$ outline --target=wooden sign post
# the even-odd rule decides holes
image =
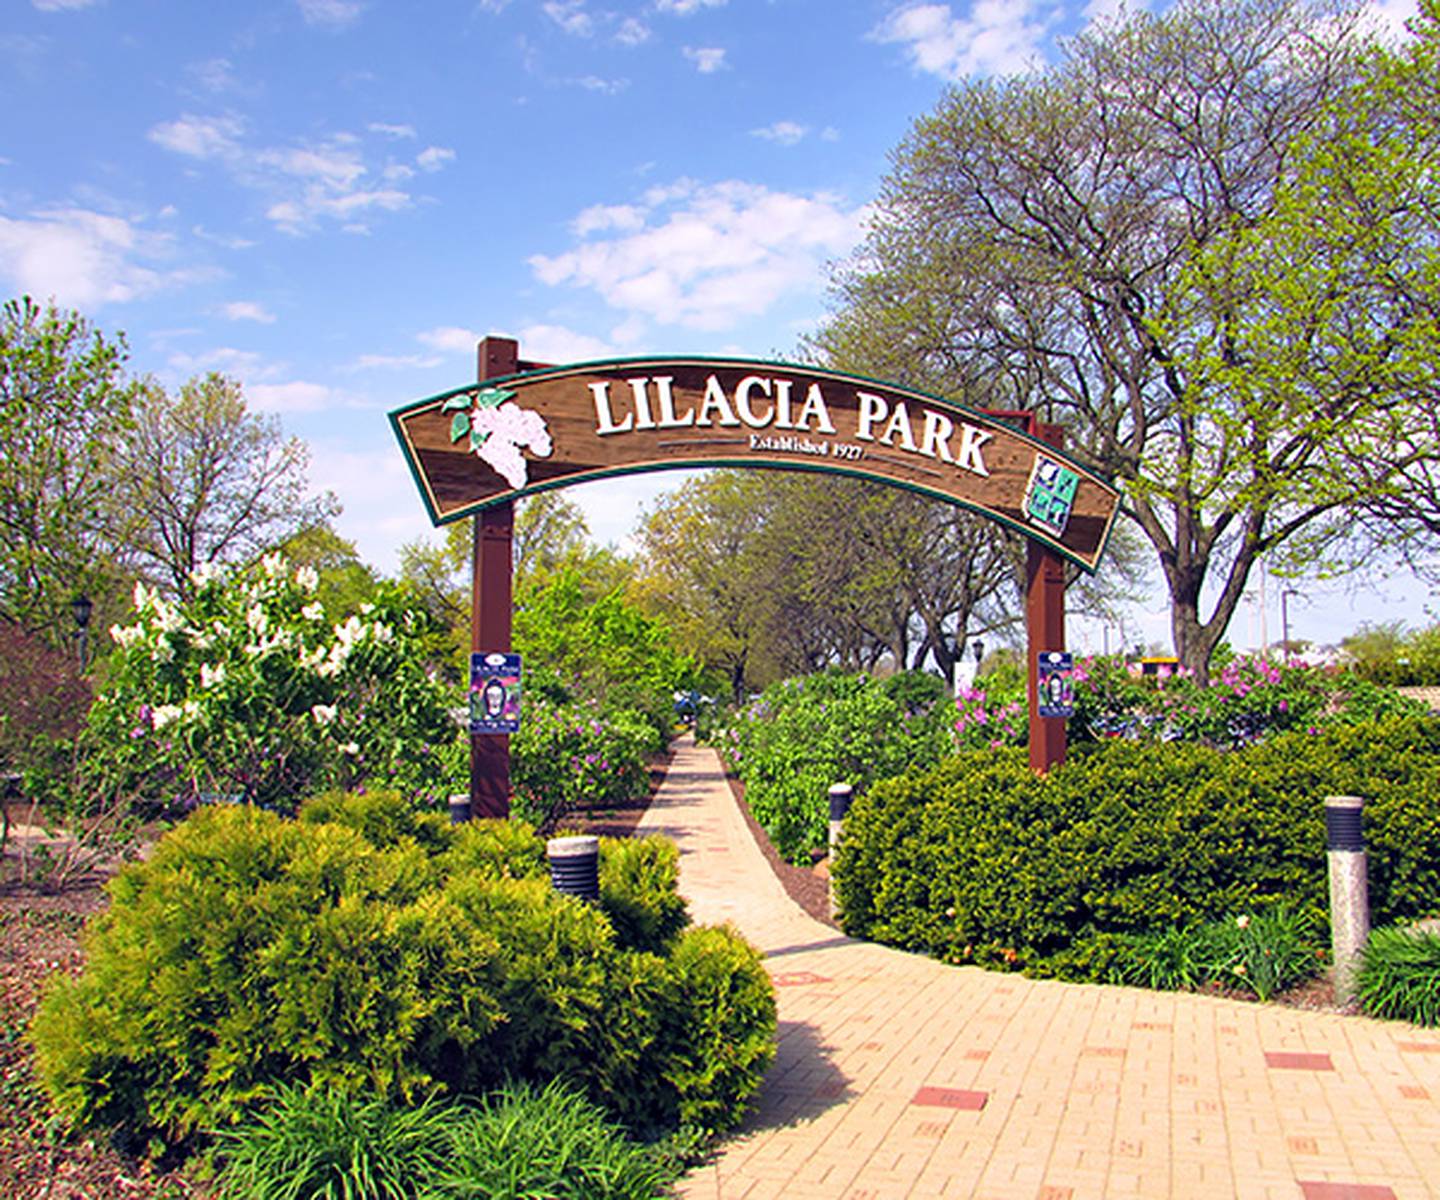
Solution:
[[[1026,593],[1031,704],[1031,762],[1045,771],[1064,756],[1064,718],[1039,716],[1036,701],[1037,653],[1064,650],[1064,561],[1095,570],[1118,511],[1118,493],[1109,482],[1065,455],[1057,428],[1037,426],[1032,414],[978,410],[910,389],[806,366],[724,358],[641,358],[551,367],[522,361],[514,340],[489,336],[479,344],[478,382],[392,411],[391,423],[435,524],[476,516],[472,644],[476,654],[510,651],[512,501],[522,496],[587,480],[673,468],[730,467],[819,471],[875,480],[971,509],[1020,531],[1031,541]],[[503,816],[509,809],[508,745],[503,734],[472,734],[471,808],[474,815]]]
[[[471,653],[510,652],[512,635],[513,526],[514,502],[507,500],[481,510],[476,516],[472,556]],[[510,814],[510,779],[508,735],[470,732],[470,814],[472,818],[503,818]],[[478,383],[515,374],[520,368],[517,341],[487,336],[478,345],[477,379]]]
[[[1026,589],[1025,594],[1029,765],[1037,773],[1046,773],[1065,759],[1067,744],[1065,718],[1041,716],[1038,663],[1041,653],[1065,650],[1065,562],[1055,550],[1032,538],[1027,545]],[[1032,432],[1040,439],[1059,449],[1063,447],[1063,430],[1057,426],[1032,424]]]

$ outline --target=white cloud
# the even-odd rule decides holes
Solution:
[[[247,384],[244,390],[247,403],[252,410],[278,413],[295,412],[308,412],[340,407],[353,407],[351,403],[329,386],[305,381],[294,381],[280,384]]]
[[[355,544],[362,558],[387,573],[398,570],[400,545],[411,540],[433,538],[434,531],[403,455],[393,445],[376,451],[361,451],[345,440],[308,437],[312,453],[308,474],[315,492],[333,491],[342,504],[342,512],[335,522],[336,531]]]
[[[188,375],[197,375],[216,372],[233,376],[264,377],[274,374],[277,368],[271,366],[267,367],[263,358],[259,353],[231,347],[216,347],[193,354],[182,352],[173,353],[167,360],[168,366],[177,373]]]
[[[249,301],[235,301],[223,305],[220,311],[222,316],[229,320],[236,321],[251,321],[263,324],[273,324],[277,318],[262,305]]]
[[[576,36],[589,37],[594,33],[594,21],[591,15],[585,11],[585,0],[547,0],[542,6],[542,12],[566,33]]]
[[[1407,34],[1406,22],[1417,15],[1417,5],[1415,0],[1371,0],[1363,9],[1385,35],[1398,39]]]
[[[967,17],[956,16],[950,4],[910,3],[892,12],[870,36],[883,43],[904,44],[914,65],[921,71],[954,80],[973,74],[1011,74],[1025,72],[1039,60],[1059,13],[1056,9],[1040,15],[1035,0],[975,0]]]
[[[32,0],[33,8],[43,12],[68,11],[82,10],[94,6],[100,0]]]
[[[239,85],[233,71],[233,64],[225,58],[216,58],[192,64],[186,68],[186,73],[195,79],[206,91],[217,93],[238,90]]]
[[[522,328],[517,336],[521,353],[527,361],[561,364],[613,357],[615,351],[612,345],[604,340],[557,325],[535,324]]]
[[[1081,14],[1085,22],[1092,24],[1099,22],[1107,22],[1117,17],[1148,11],[1149,7],[1147,0],[1088,0]]]
[[[233,115],[202,117],[188,114],[153,127],[148,135],[156,144],[186,157],[220,165],[244,186],[270,197],[265,213],[284,233],[299,234],[310,232],[323,220],[337,221],[349,232],[369,232],[361,217],[374,212],[397,211],[411,206],[413,195],[395,185],[414,175],[411,167],[392,163],[380,164],[359,135],[341,131],[324,139],[289,145],[253,146],[245,121]],[[417,160],[426,170],[436,170],[455,155],[447,148],[432,146],[421,152]],[[415,135],[410,126],[371,124],[367,132],[386,140]]]
[[[431,355],[378,355],[368,354],[360,356],[353,365],[352,370],[429,369],[439,365],[444,360],[440,357]]]
[[[338,29],[345,27],[357,20],[363,10],[364,5],[356,0],[297,0],[301,15],[307,24]]]
[[[863,236],[864,208],[848,208],[833,195],[774,192],[760,185],[734,181],[707,186],[685,181],[646,194],[639,227],[631,216],[618,223],[578,218],[574,226],[582,244],[565,254],[532,256],[531,267],[543,284],[594,290],[615,310],[659,324],[722,332],[796,294],[820,290],[823,263],[850,252]]]
[[[422,344],[446,353],[474,353],[478,343],[484,335],[461,327],[445,326],[419,333],[417,338]]]
[[[592,75],[579,78],[573,82],[586,90],[612,95],[623,91],[629,87],[629,79],[607,79]]]
[[[240,153],[239,139],[244,132],[244,123],[234,116],[198,117],[187,115],[173,121],[161,123],[150,130],[149,138],[164,148],[183,155],[201,159],[230,158]]]
[[[489,333],[516,337],[522,357],[527,361],[558,364],[593,359],[612,357],[617,351],[613,342],[559,325],[538,322],[526,325],[512,335],[493,329]],[[458,326],[444,326],[416,334],[418,341],[443,355],[464,356],[473,362],[478,344],[486,334]],[[435,366],[439,359],[433,359],[412,363],[402,358],[396,358],[393,365]],[[374,365],[392,365],[388,362],[378,362]]]
[[[592,233],[610,230],[633,231],[644,228],[647,214],[643,208],[632,205],[596,205],[583,210],[571,224],[572,232],[578,237],[584,237]]]
[[[430,146],[417,155],[416,162],[421,169],[430,172],[438,171],[447,163],[456,160],[456,153],[453,149],[436,146]]]
[[[81,307],[131,300],[194,278],[183,270],[164,271],[145,263],[162,261],[171,250],[168,237],[147,232],[126,218],[82,209],[37,210],[26,218],[0,217],[0,272],[16,291],[55,298],[60,302]]]
[[[722,48],[696,48],[687,46],[682,49],[682,53],[687,60],[693,63],[701,74],[708,74],[717,72],[725,66],[726,51]]]
[[[211,232],[200,225],[194,225],[191,230],[192,234],[199,239],[222,247],[231,250],[241,250],[249,248],[256,244],[254,240],[236,236],[219,235]]]
[[[794,146],[806,137],[809,131],[807,127],[792,121],[782,120],[773,123],[769,126],[752,130],[752,136],[771,141],[784,146]]]
[[[652,35],[650,28],[637,18],[630,17],[623,20],[615,35],[616,42],[629,47],[633,47],[641,45],[648,41]]]
[[[723,7],[728,0],[657,0],[656,5],[657,11],[680,16],[688,16],[704,8],[713,7]]]

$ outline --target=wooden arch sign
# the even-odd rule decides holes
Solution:
[[[1116,488],[1063,453],[1059,429],[1039,425],[1029,413],[982,411],[913,390],[807,366],[728,358],[635,358],[556,366],[523,363],[514,340],[490,337],[480,342],[478,382],[403,406],[390,414],[391,424],[434,524],[477,517],[471,647],[476,653],[510,650],[510,541],[513,499],[545,490],[620,475],[678,468],[735,467],[819,471],[875,480],[966,507],[1010,526],[1030,538],[1026,601],[1030,669],[1031,764],[1042,771],[1064,757],[1064,721],[1039,716],[1035,663],[1038,653],[1064,651],[1063,558],[1090,572],[1097,567],[1120,506]],[[472,737],[471,808],[475,815],[503,815],[509,811],[508,752],[501,737]]]
[[[405,406],[391,415],[392,424],[434,523],[449,522],[536,491],[618,475],[686,467],[741,467],[821,471],[879,480],[969,508],[1003,522],[1088,570],[1095,570],[1117,512],[1119,495],[1108,483],[1033,434],[1027,415],[983,412],[914,391],[810,367],[718,358],[650,358],[551,367],[484,381]]]

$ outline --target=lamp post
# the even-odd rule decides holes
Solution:
[[[1282,652],[1287,663],[1291,655],[1290,646],[1290,633],[1288,617],[1288,597],[1293,596],[1300,596],[1298,590],[1290,588],[1283,588],[1281,595],[1282,623]]]
[[[87,595],[80,593],[71,602],[72,615],[78,630],[78,647],[80,668],[83,673],[86,668],[88,659],[88,626],[92,615],[93,603]]]
[[[977,638],[972,645],[975,662],[975,676],[978,680],[981,663],[984,653],[984,645],[983,640]]]

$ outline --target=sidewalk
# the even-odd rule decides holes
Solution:
[[[1272,1200],[1407,1200],[1440,1195],[1440,1030],[1175,993],[1049,982],[958,967],[843,937],[792,905],[748,833],[713,752],[686,738],[638,832],[668,834],[681,848],[681,887],[698,923],[732,922],[765,953],[779,999],[779,1052],[751,1115],[713,1164],[690,1173],[680,1191],[689,1200],[890,1200],[903,1197],[983,1197],[1010,1200],[1082,1200],[1093,1197],[1239,1197]]]

